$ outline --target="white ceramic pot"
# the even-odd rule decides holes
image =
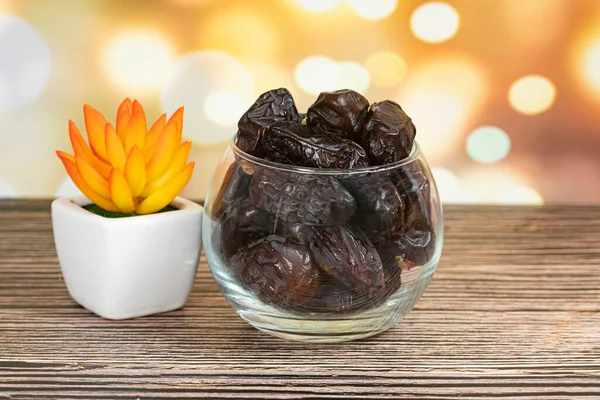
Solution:
[[[201,229],[202,207],[194,202],[178,197],[171,203],[177,210],[156,214],[123,218],[106,218],[87,211],[82,206],[91,202],[83,196],[57,198],[52,204],[52,221],[56,248],[64,279],[70,295],[77,303],[98,315],[108,319],[126,319],[174,310],[183,307],[190,293],[196,273],[201,249]]]

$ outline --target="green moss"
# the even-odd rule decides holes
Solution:
[[[135,213],[127,214],[107,211],[103,209],[95,204],[88,204],[90,205],[83,206],[83,208],[93,213],[106,218],[118,218],[133,217],[140,215]],[[178,209],[174,207],[169,205],[157,212],[158,213],[167,212],[176,210]]]

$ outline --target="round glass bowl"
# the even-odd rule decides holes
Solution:
[[[428,165],[416,144],[408,159],[389,165],[348,170],[326,170],[277,164],[248,155],[232,144],[216,170],[205,203],[203,222],[203,244],[211,271],[225,296],[242,318],[255,327],[270,334],[287,339],[320,342],[332,342],[358,339],[379,333],[395,325],[411,310],[425,290],[439,262],[443,238],[443,218],[437,190]]]

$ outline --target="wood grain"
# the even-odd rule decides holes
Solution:
[[[203,258],[191,298],[184,309],[156,316],[118,322],[104,320],[77,306],[69,297],[61,277],[53,243],[48,201],[0,200],[0,399],[40,399],[265,398],[282,399],[347,398],[376,399],[385,398],[446,399],[455,398],[600,399],[600,207],[503,208],[499,207],[447,207],[445,246],[441,263],[428,290],[415,309],[398,325],[380,336],[334,346],[286,342],[266,335],[248,326],[231,309],[214,282]]]

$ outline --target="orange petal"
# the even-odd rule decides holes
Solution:
[[[179,132],[182,132],[183,125],[183,121],[184,107],[179,107],[173,114],[169,119],[170,120],[166,123],[173,121],[175,121],[177,124]]]
[[[166,126],[158,142],[153,156],[147,167],[147,180],[150,181],[154,179],[167,168],[173,155],[179,146],[181,138],[180,132],[178,132],[176,123],[172,121],[166,124]]]
[[[106,162],[108,161],[105,144],[104,133],[104,128],[106,124],[106,120],[102,114],[87,104],[84,107],[84,113],[86,129],[88,135],[88,139],[92,150],[97,157]]]
[[[86,160],[79,156],[75,156],[75,161],[80,175],[89,187],[101,196],[108,199],[111,197],[107,180],[105,179],[96,171],[93,168]]]
[[[132,114],[134,115],[138,113],[141,113],[143,116],[145,121],[146,118],[144,110],[141,104],[136,100],[133,101],[132,110]]]
[[[127,160],[127,156],[122,144],[114,128],[110,124],[106,124],[105,130],[107,154],[110,161],[111,165],[121,171],[124,171],[125,164]]]
[[[57,149],[56,153],[58,157],[62,160],[64,158],[68,160],[68,161],[75,162],[75,160],[74,156],[62,151],[58,150]]]
[[[134,211],[134,205],[130,190],[126,180],[122,173],[114,167],[109,178],[109,185],[112,202],[118,207],[122,213],[129,214]]]
[[[150,196],[144,200],[137,206],[136,211],[139,214],[148,214],[156,212],[160,210],[172,202],[175,197],[180,193],[187,184],[191,178],[195,163],[191,162],[186,167],[173,177],[164,185]]]
[[[61,152],[57,152],[57,154],[63,163],[68,174],[76,185],[86,197],[92,201],[95,204],[107,211],[118,212],[119,210],[111,201],[101,196],[88,186],[80,175],[78,169],[74,160],[64,156],[65,153]]]
[[[162,133],[166,123],[166,114],[162,114],[152,126],[148,132],[146,136],[144,144],[144,148],[148,148],[154,146],[158,141]]]
[[[153,156],[156,149],[156,145],[153,146],[148,148],[146,148],[142,151],[145,163],[148,164],[151,160]]]
[[[132,196],[135,197],[139,196],[146,183],[146,175],[145,164],[142,153],[137,146],[134,146],[129,154],[125,167],[124,175],[131,191]]]
[[[128,127],[123,138],[122,136],[124,147],[127,154],[135,146],[142,149],[146,134],[146,121],[143,112],[139,112],[130,118]]]
[[[126,138],[131,117],[129,110],[124,110],[117,116],[116,131],[122,143],[125,143]]]
[[[118,125],[118,119],[120,115],[124,112],[128,114],[132,114],[132,108],[133,110],[131,99],[129,98],[125,98],[121,104],[119,106],[117,112],[117,127]]]
[[[72,146],[75,154],[83,158],[97,171],[101,174],[103,178],[108,179],[110,173],[111,167],[110,165],[102,161],[96,157],[83,138],[77,127],[73,121],[69,120],[69,134]]]
[[[175,175],[182,170],[186,163],[191,149],[191,141],[186,141],[180,145],[174,154],[167,169],[160,174],[157,178],[147,183],[141,194],[142,197],[147,197],[157,190]]]

